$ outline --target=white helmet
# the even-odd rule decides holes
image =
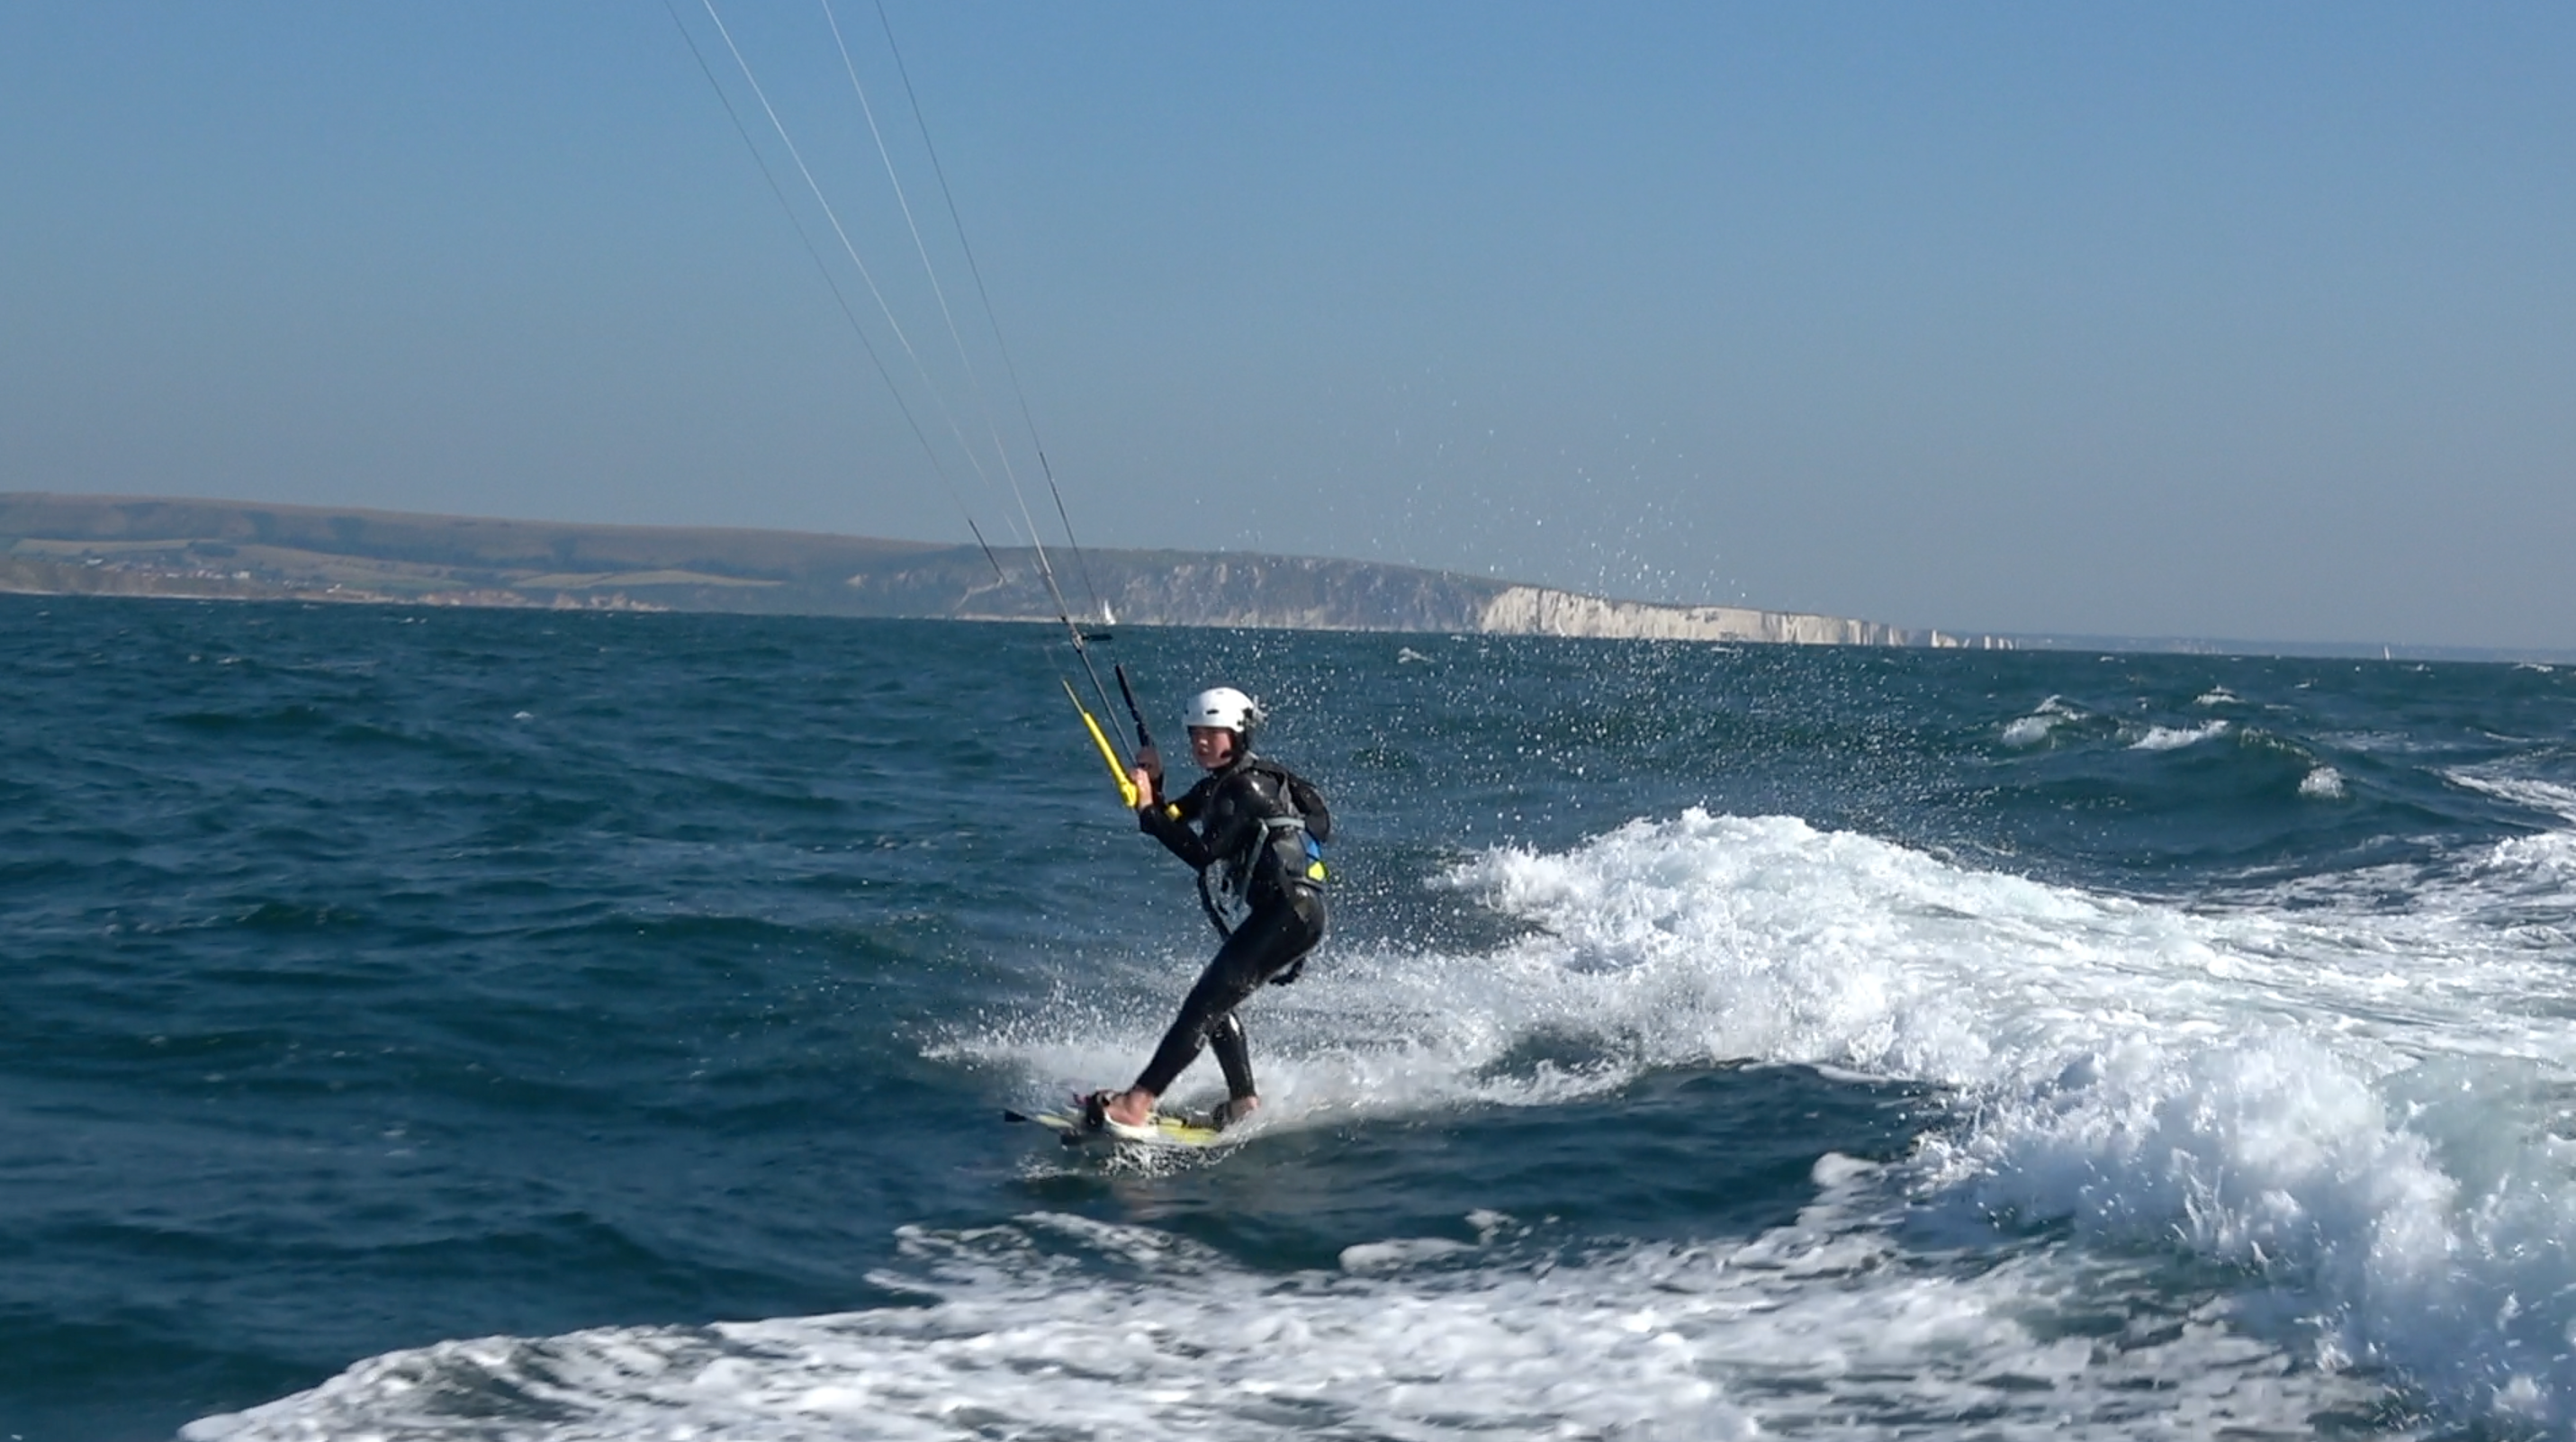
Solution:
[[[1253,731],[1265,718],[1257,702],[1241,691],[1228,687],[1218,687],[1200,692],[1189,701],[1185,715],[1185,724],[1192,728],[1217,728],[1231,731],[1248,743]]]

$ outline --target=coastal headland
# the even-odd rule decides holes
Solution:
[[[966,546],[780,531],[571,524],[204,500],[0,492],[0,592],[1027,621],[1054,620],[1058,613],[1034,549]],[[2012,641],[1805,613],[1619,600],[1476,576],[1399,565],[1239,552],[1049,548],[1057,582],[1076,620],[1093,623],[1864,645],[2010,648]]]

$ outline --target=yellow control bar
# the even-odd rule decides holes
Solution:
[[[1069,700],[1073,703],[1116,782],[1125,803],[1131,810],[1136,808],[1142,799],[1133,781],[1103,729],[1083,704],[1071,685],[1059,676]]]

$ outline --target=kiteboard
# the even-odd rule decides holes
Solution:
[[[1078,1101],[1064,1112],[1024,1112],[1006,1109],[1002,1115],[1006,1122],[1039,1124],[1055,1132],[1067,1147],[1105,1144],[1153,1147],[1203,1148],[1215,1145],[1224,1134],[1206,1120],[1158,1111],[1144,1127],[1126,1127],[1088,1122]]]

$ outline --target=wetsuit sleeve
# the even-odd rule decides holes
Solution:
[[[1167,805],[1141,807],[1138,812],[1140,830],[1156,839],[1175,855],[1197,870],[1203,870],[1213,862],[1213,854],[1187,822],[1202,811],[1207,800],[1208,783],[1203,781],[1181,797]]]

